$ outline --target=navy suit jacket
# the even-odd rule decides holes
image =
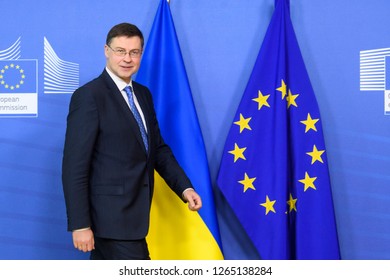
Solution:
[[[158,172],[176,194],[181,197],[183,191],[189,187],[194,187],[177,162],[171,150],[164,142],[160,132],[150,91],[145,87],[133,81],[133,88],[145,118],[148,133],[149,149],[146,153],[137,123],[122,95],[108,73],[104,70],[100,76],[75,91],[70,102],[63,156],[62,178],[68,219],[68,231],[87,227],[91,227],[95,236],[121,240],[132,240],[144,238],[147,234],[149,226],[149,217],[154,185],[154,169]]]

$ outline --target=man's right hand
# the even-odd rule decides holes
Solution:
[[[72,234],[74,247],[79,250],[84,252],[88,252],[93,250],[94,249],[94,236],[92,230],[88,228],[89,229],[77,230],[73,231]]]

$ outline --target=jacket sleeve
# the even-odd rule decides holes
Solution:
[[[62,176],[63,187],[67,212],[68,224],[68,230],[70,231],[91,226],[90,210],[89,203],[89,175],[92,153],[98,130],[98,117],[97,108],[91,92],[88,88],[79,88],[72,96],[69,108],[69,113],[67,119],[67,125],[63,155]]]

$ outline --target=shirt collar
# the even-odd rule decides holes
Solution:
[[[132,88],[132,80],[131,78],[129,85],[111,71],[107,67],[105,68],[110,77],[111,77],[116,85],[120,91],[125,90],[123,89],[127,86],[131,86]]]

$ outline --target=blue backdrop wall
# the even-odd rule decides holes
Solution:
[[[0,259],[84,259],[88,256],[73,250],[70,234],[66,230],[66,218],[61,182],[61,164],[66,118],[71,93],[75,88],[100,74],[105,64],[103,48],[107,31],[115,24],[125,21],[138,25],[147,39],[160,0],[130,0],[118,2],[85,0],[17,1],[6,0],[0,2],[2,24],[0,30],[0,72],[0,115]],[[291,16],[303,57],[320,107],[329,163],[342,259],[390,259],[390,133],[390,73],[385,71],[390,68],[390,35],[388,27],[388,14],[390,2],[386,0],[314,0],[291,0]],[[253,66],[274,8],[274,0],[217,1],[199,0],[195,1],[171,0],[171,9],[206,146],[212,180],[215,183],[225,139]],[[257,255],[220,193],[215,189],[224,251],[226,259],[256,259]]]

